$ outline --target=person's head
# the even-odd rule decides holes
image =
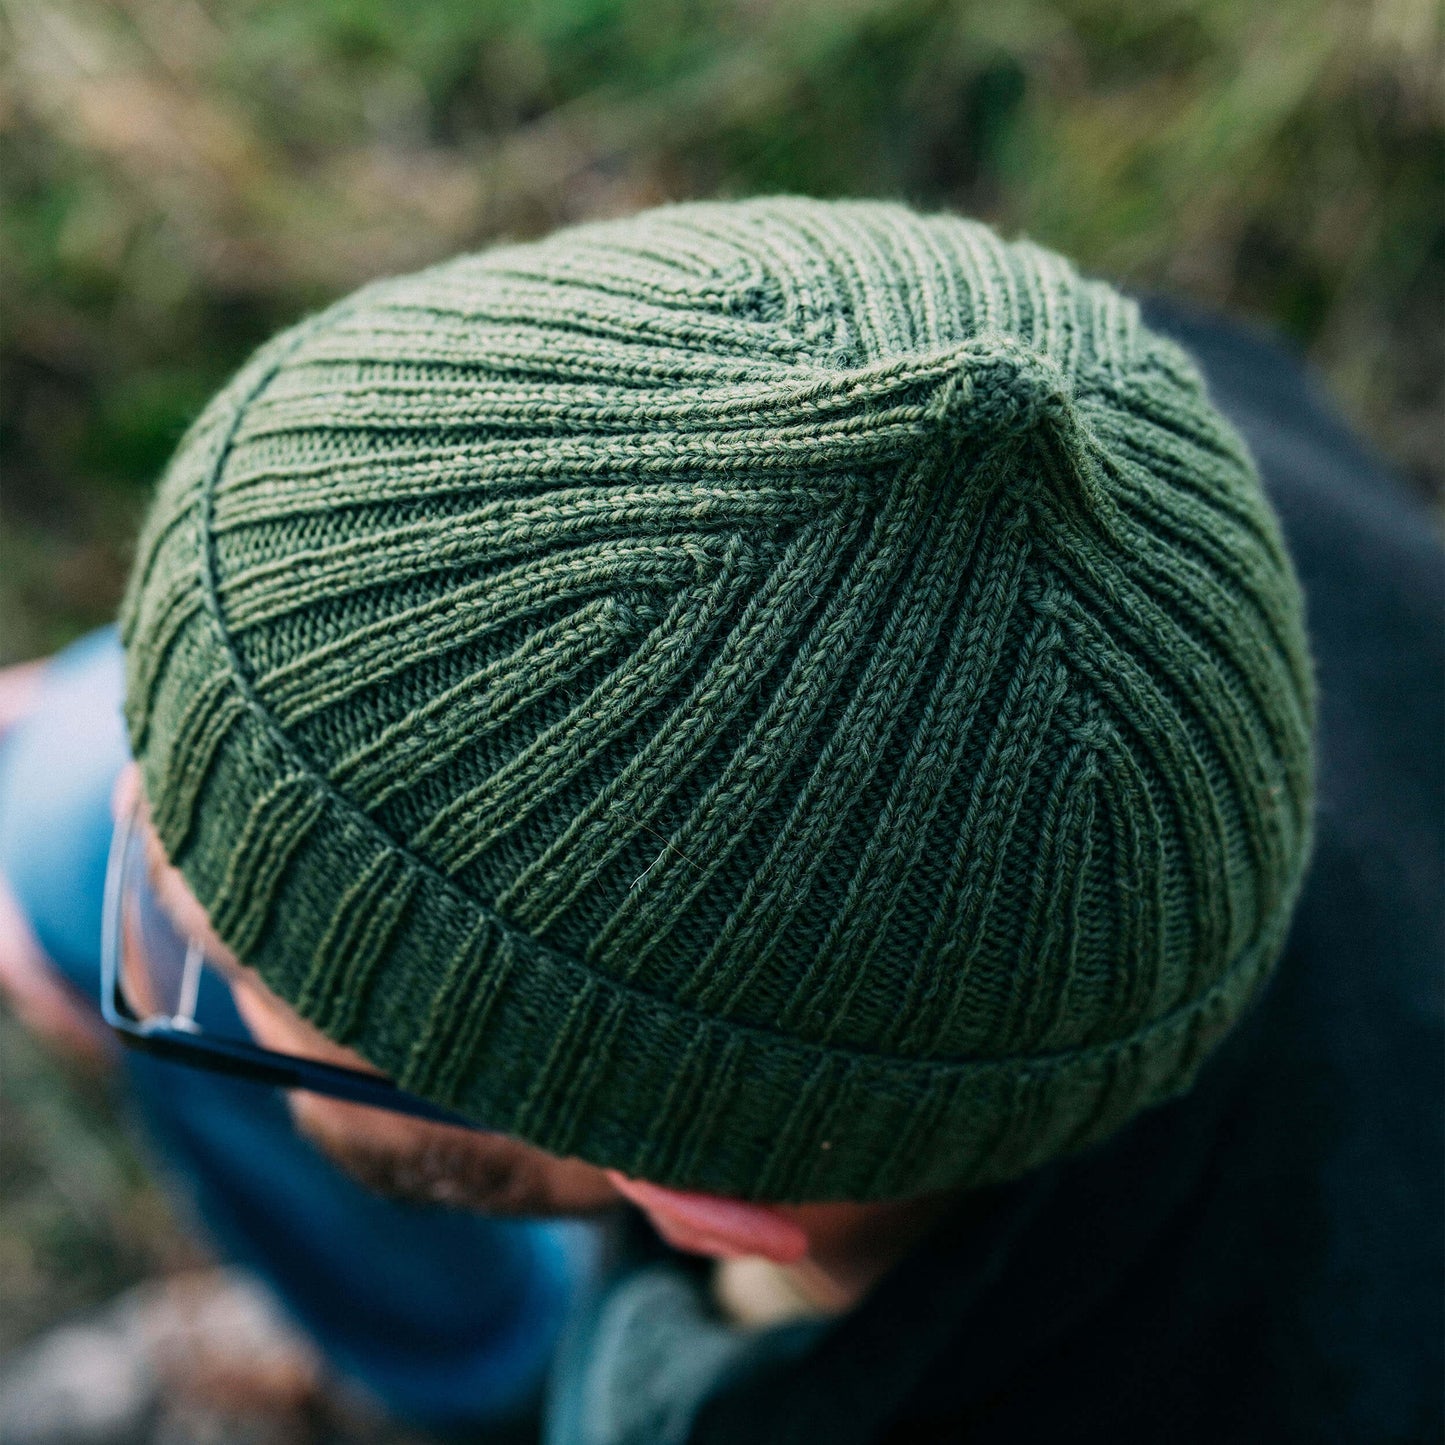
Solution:
[[[300,1089],[287,1096],[297,1127],[356,1179],[381,1194],[413,1203],[440,1204],[505,1216],[585,1216],[626,1198],[643,1210],[661,1234],[679,1249],[719,1257],[760,1256],[791,1264],[809,1252],[831,1268],[833,1289],[814,1277],[820,1300],[853,1282],[862,1284],[871,1272],[865,1261],[850,1258],[855,1244],[869,1249],[879,1228],[907,1235],[931,1215],[931,1200],[919,1201],[921,1208],[841,1203],[779,1207],[664,1189],[575,1159],[559,1158],[513,1137],[436,1122]],[[178,870],[170,863],[150,821],[134,764],[122,772],[115,796],[115,813],[137,817],[150,892],[181,939],[194,942],[225,982],[252,1039],[269,1050],[296,1058],[375,1072],[365,1057],[325,1036],[280,998],[217,937],[205,912]]]
[[[1043,249],[890,204],[776,200],[674,206],[487,251],[366,289],[268,343],[198,419],[169,469],[143,535],[125,609],[129,730],[159,839],[222,942],[295,1026],[555,1162],[585,1208],[627,1178],[674,1191],[757,1202],[856,1205],[997,1182],[1102,1140],[1143,1109],[1181,1092],[1262,986],[1280,948],[1310,844],[1312,696],[1300,593],[1252,462],[1181,351],[1143,326],[1134,304]],[[414,1177],[463,1168],[441,1150],[411,1161]]]

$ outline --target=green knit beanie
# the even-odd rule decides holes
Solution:
[[[780,199],[675,205],[492,249],[365,289],[267,343],[195,423],[167,472],[144,531],[124,612],[128,726],[160,835],[225,941],[304,1016],[417,1093],[542,1147],[664,1184],[760,1199],[880,1198],[1003,1180],[1104,1138],[1141,1109],[1180,1093],[1270,975],[1300,884],[1311,837],[1313,689],[1298,585],[1250,457],[1179,348],[1143,327],[1135,305],[1050,252],[966,220],[880,203]]]

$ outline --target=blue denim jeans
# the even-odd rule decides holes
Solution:
[[[593,1230],[576,1223],[501,1220],[383,1200],[355,1184],[294,1131],[284,1100],[276,1091],[131,1052],[123,1058],[123,1086],[170,1188],[222,1257],[261,1276],[338,1371],[357,1380],[401,1418],[434,1428],[464,1428],[513,1415],[536,1399],[567,1311],[593,1271]],[[37,709],[0,744],[0,873],[4,874],[49,958],[86,1000],[97,1001],[102,890],[111,827],[110,792],[128,754],[120,717],[121,653],[115,631],[109,627],[81,639],[48,663]],[[202,1006],[231,1011],[230,997],[218,990]]]

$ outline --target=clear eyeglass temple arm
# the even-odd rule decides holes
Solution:
[[[184,963],[177,1011],[171,1018],[171,1026],[193,1032],[198,1031],[194,1016],[198,997],[203,961],[202,949],[196,940],[189,939]]]

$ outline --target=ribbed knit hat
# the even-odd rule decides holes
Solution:
[[[1280,949],[1310,845],[1313,697],[1299,589],[1251,460],[1180,349],[1142,326],[1135,304],[1032,243],[1006,244],[983,225],[888,204],[787,199],[676,205],[489,250],[365,289],[266,344],[195,423],[169,469],[145,528],[124,612],[130,733],[161,838],[226,942],[307,1018],[418,1093],[541,1146],[665,1184],[764,1199],[878,1198],[1001,1180],[1102,1139],[1142,1108],[1179,1093],[1259,989]]]

